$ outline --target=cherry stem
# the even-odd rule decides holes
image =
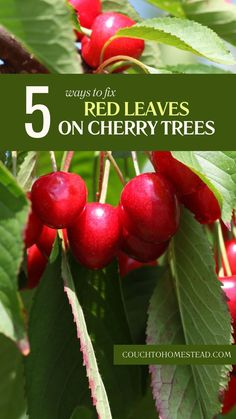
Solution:
[[[49,151],[49,153],[51,161],[53,171],[56,172],[57,170],[57,164],[56,160],[55,153],[54,151]]]
[[[93,199],[95,202],[97,195],[97,178],[98,164],[99,154],[101,154],[97,151],[96,150],[94,154],[93,167],[93,173],[92,177],[93,181],[93,189],[92,187],[93,193]]]
[[[64,153],[63,156],[61,164],[61,170],[65,172],[68,172],[70,168],[71,162],[74,155],[74,151],[68,151]]]
[[[130,178],[129,171],[128,158],[126,157],[124,157],[124,166],[125,178],[127,182]]]
[[[233,238],[236,238],[236,228],[234,225],[232,228]]]
[[[98,192],[97,190],[96,197],[96,201],[99,202],[101,195],[103,181],[104,173],[104,167],[105,157],[105,153],[101,151],[100,154],[99,171]]]
[[[140,175],[140,170],[138,161],[137,157],[137,153],[135,151],[131,151],[131,154],[133,162],[135,172],[136,176]]]
[[[107,70],[107,73],[110,74],[114,73],[116,70],[122,67],[127,66],[132,66],[133,63],[130,61],[117,61],[119,62],[115,62],[112,66],[111,64]]]
[[[17,151],[12,151],[12,172],[14,177],[18,176],[17,175]]]
[[[232,276],[232,274],[230,266],[228,259],[226,250],[225,246],[224,239],[221,226],[220,221],[217,221],[218,232],[218,236],[219,242],[220,251],[225,268],[227,276]]]
[[[144,151],[144,153],[150,161],[152,164],[152,153],[149,151]]]
[[[123,186],[125,186],[126,183],[122,173],[118,165],[115,160],[110,151],[106,151],[106,155],[108,159],[109,159],[115,170]]]
[[[104,174],[102,184],[102,188],[100,197],[99,202],[103,204],[103,203],[107,202],[106,201],[108,186],[110,171],[111,163],[109,159],[107,157],[105,164]]]
[[[119,56],[112,57],[106,60],[100,64],[100,65],[94,73],[97,74],[101,74],[105,68],[111,64],[116,62],[119,61],[123,61],[131,63],[136,65],[141,68],[144,72],[146,74],[150,74],[148,70],[144,64],[138,60],[132,57],[123,55],[117,55]]]
[[[86,28],[82,26],[80,26],[80,29],[83,34],[89,37],[91,37],[92,31],[91,29]]]

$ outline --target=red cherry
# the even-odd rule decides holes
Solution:
[[[71,225],[82,211],[86,203],[87,195],[87,189],[85,183],[81,177],[76,174],[61,172],[55,172],[40,177],[33,185],[31,194],[32,198],[33,209],[44,224],[52,228],[61,229]]]
[[[213,222],[217,220],[221,217],[221,210],[218,202],[213,192],[209,189],[207,185],[203,184],[199,189],[192,194],[182,196],[181,200],[187,209],[188,208],[194,214],[196,219],[202,224],[208,224]]]
[[[149,262],[160,257],[167,249],[169,241],[160,243],[152,243],[144,241],[133,235],[128,232],[127,230],[123,229],[122,240],[122,244],[121,246],[123,251],[132,258],[137,260],[140,262]]]
[[[24,233],[24,241],[26,248],[28,248],[35,244],[42,231],[43,225],[40,220],[35,213],[31,208],[26,227]],[[31,195],[28,191],[27,196],[29,200],[31,199]]]
[[[231,411],[231,410],[235,405],[236,407],[236,377],[235,375],[231,375],[231,380],[230,380],[228,388],[225,393],[224,398],[224,403],[222,411],[223,414],[226,414]]]
[[[225,242],[225,246],[228,259],[231,271],[233,275],[236,275],[236,239],[232,239]],[[224,273],[226,274],[226,270],[223,262],[222,260],[222,265],[224,269]]]
[[[67,230],[69,242],[74,255],[81,264],[91,269],[100,269],[108,265],[117,254],[119,248],[121,236],[121,229],[118,209],[108,204],[94,203],[88,203],[83,212],[70,229]]]
[[[201,179],[190,169],[185,165],[173,157],[170,151],[156,151],[152,153],[152,160],[155,170],[163,175],[174,185],[179,196],[180,196],[192,193],[198,189],[203,183]]]
[[[51,228],[47,226],[44,226],[41,234],[39,238],[36,243],[39,249],[42,253],[42,254],[48,258],[49,258],[52,250],[53,245],[57,235],[57,230]]]
[[[85,62],[92,68],[97,68],[101,62],[101,55],[103,48],[106,43],[119,29],[132,26],[137,22],[124,15],[113,12],[108,12],[100,15],[96,18],[92,26],[92,33],[90,38],[86,36],[82,40],[82,56]],[[131,38],[124,37],[113,40],[104,51],[103,62],[109,58],[119,55],[124,55],[136,58],[140,57],[144,49],[144,41],[142,40]]]
[[[228,299],[228,306],[234,323],[235,322],[236,324],[236,275],[228,277],[223,277],[219,278],[220,280],[223,284],[222,288],[224,291]]]
[[[35,288],[38,284],[43,274],[47,264],[47,260],[46,258],[40,251],[36,245],[34,245],[27,249],[27,267],[28,279],[26,287],[30,289]]]
[[[81,26],[90,29],[95,19],[102,11],[102,9],[101,0],[69,0],[69,2],[73,7],[77,13],[79,22]],[[83,36],[84,35],[76,31],[79,41]]]
[[[151,261],[147,263],[143,263],[131,258],[124,253],[120,251],[118,257],[119,269],[121,277],[125,277],[128,273],[141,267],[148,266],[157,266],[157,261],[155,260]]]
[[[154,173],[146,173],[137,176],[127,183],[122,192],[120,202],[121,219],[126,230],[133,235],[144,241],[158,243],[168,241],[175,233],[179,225],[179,218],[180,214],[178,200],[174,193],[171,185],[162,175]]]

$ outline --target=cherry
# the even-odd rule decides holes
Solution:
[[[90,29],[95,19],[102,11],[102,9],[101,0],[69,0],[69,2],[73,7],[77,13],[79,22],[81,26]],[[76,31],[79,40],[81,40],[83,36],[84,35]]]
[[[120,251],[118,257],[119,269],[121,277],[125,277],[128,273],[141,267],[148,266],[157,266],[157,261],[155,260],[145,263],[140,262],[132,258],[131,258],[124,253]]]
[[[146,263],[138,262],[137,260],[133,259],[128,256],[123,252],[119,252],[118,259],[120,275],[122,278],[128,274],[130,272],[142,267],[147,266],[157,266],[157,262],[156,259]]]
[[[231,377],[228,388],[225,393],[224,398],[224,403],[222,411],[223,414],[227,414],[235,405],[236,407],[236,396],[235,398],[236,392],[236,376],[232,374]]]
[[[160,243],[152,243],[144,241],[140,239],[134,235],[130,234],[125,228],[123,228],[122,237],[122,242],[121,246],[123,251],[129,256],[134,259],[138,260],[140,262],[149,262],[160,257],[167,249],[169,241]]]
[[[144,50],[144,41],[137,39],[124,37],[115,39],[106,47],[102,61],[101,60],[101,55],[103,48],[106,43],[119,29],[132,26],[136,23],[133,20],[126,16],[115,12],[108,12],[100,15],[96,18],[92,26],[92,32],[91,37],[84,36],[82,40],[82,56],[85,62],[92,68],[97,68],[101,63],[109,58],[119,55],[124,55],[135,58],[139,58]]]
[[[158,243],[168,241],[175,233],[179,225],[179,220],[180,212],[177,198],[173,191],[172,186],[162,175],[154,173],[147,173],[137,176],[127,183],[122,192],[120,202],[120,209],[123,225],[128,232],[133,235],[144,241]]]
[[[53,245],[57,235],[57,230],[51,228],[47,226],[44,226],[41,234],[39,238],[36,243],[39,249],[45,257],[49,258],[52,250]]]
[[[191,194],[182,197],[181,200],[186,207],[194,214],[196,219],[202,224],[208,224],[213,222],[217,220],[221,217],[221,210],[218,202],[215,196],[211,190],[210,190],[206,184],[203,184],[198,190]]]
[[[30,289],[35,288],[38,284],[43,274],[47,264],[47,259],[41,252],[37,246],[38,245],[34,245],[27,249],[27,267],[28,279],[26,287]]]
[[[222,287],[228,299],[228,305],[231,315],[233,322],[236,323],[236,275],[228,277],[223,277],[219,278],[223,285]]]
[[[76,174],[61,172],[56,172],[39,177],[33,185],[31,194],[33,207],[35,212],[44,224],[50,227],[59,229],[67,227],[71,225],[82,211],[86,203],[87,195],[87,189],[85,183],[81,177]]]
[[[90,203],[86,205],[84,210],[70,229],[67,230],[69,242],[73,253],[76,259],[82,264],[91,269],[100,269],[109,264],[118,253],[121,237],[121,228],[118,209],[108,204],[94,203]]]
[[[43,225],[40,220],[35,213],[31,208],[26,227],[24,233],[24,241],[26,248],[28,248],[35,244],[42,231]],[[28,191],[27,196],[29,200],[31,199],[31,195]]]
[[[170,151],[156,151],[152,153],[152,160],[155,170],[163,175],[174,185],[179,196],[180,196],[192,193],[198,189],[203,183],[201,179],[190,169],[185,165],[173,157]]]
[[[225,246],[228,259],[231,271],[233,275],[236,275],[236,239],[232,239],[232,240],[225,241]],[[223,262],[222,260],[222,265],[224,269],[224,273],[226,273],[226,270]]]

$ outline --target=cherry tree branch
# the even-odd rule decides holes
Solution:
[[[15,38],[15,37],[8,33],[4,28],[0,27],[0,58],[6,63],[6,67],[8,67],[10,71],[8,72],[23,73],[33,73],[31,74],[40,73],[48,73],[48,70],[40,63],[30,54],[26,51],[24,49],[20,44]],[[0,72],[7,72],[6,71],[4,64],[2,70],[0,65]]]

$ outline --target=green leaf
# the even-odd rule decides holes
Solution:
[[[228,42],[236,46],[236,5],[227,3],[227,0],[184,0],[183,3],[183,8],[185,12],[187,17],[196,21],[212,29],[220,36]]]
[[[113,345],[119,343],[133,343],[131,338],[123,303],[120,286],[117,265],[115,262],[105,269],[98,271],[94,271],[88,270],[72,262],[72,273],[76,288],[85,317],[89,333],[93,338],[92,340],[100,372],[108,395],[113,419],[122,419],[128,417],[129,412],[140,398],[141,394],[141,368],[137,367],[128,368],[124,366],[117,368],[113,365]]]
[[[17,342],[23,352],[28,352],[28,344],[25,329],[22,304],[18,292],[18,286],[17,279],[23,255],[23,231],[28,217],[29,205],[22,189],[17,185],[16,181],[4,166],[0,162],[0,255],[0,332],[4,334],[11,339]]]
[[[24,396],[24,389],[25,385],[23,371],[23,362],[22,357],[14,344],[8,339],[2,335],[0,335],[0,374],[1,378],[0,383],[0,392],[1,396],[0,401],[0,415],[1,419],[26,419],[26,402]]]
[[[82,351],[84,364],[86,368],[86,374],[88,378],[93,404],[96,408],[98,417],[112,419],[109,403],[106,392],[98,367],[93,347],[87,328],[82,308],[77,297],[74,283],[66,256],[63,252],[62,259],[62,275],[64,282],[64,289],[67,295],[72,311],[77,331],[77,335],[80,341],[81,353]]]
[[[147,392],[137,405],[134,411],[129,419],[145,419],[143,418],[152,419],[158,419],[157,413],[155,407],[154,401],[152,395],[150,385],[149,386]]]
[[[20,166],[17,174],[17,178],[18,182],[21,186],[21,187],[27,191],[31,189],[32,184],[33,180],[33,174],[35,169],[37,153],[35,151],[31,151],[27,153],[23,162]]]
[[[198,174],[214,193],[222,209],[222,218],[225,223],[227,223],[231,220],[232,210],[235,206],[236,202],[236,152],[234,151],[229,152],[219,151],[193,151],[191,152],[187,151],[183,152],[173,151],[173,156],[178,160],[185,164]]]
[[[68,1],[67,6],[69,9],[71,15],[71,19],[72,19],[74,29],[78,31],[79,32],[81,32],[81,28],[79,20],[79,17],[76,11],[72,5],[71,5]]]
[[[61,259],[60,254],[54,254],[54,259],[49,265],[37,290],[31,312],[29,327],[29,331],[31,346],[31,353],[26,364],[27,391],[29,407],[29,415],[35,419],[68,419],[77,407],[86,407],[94,413],[94,419],[97,417],[95,410],[92,406],[86,373],[80,349],[80,345],[73,320],[73,316],[64,290],[61,272]],[[131,342],[120,295],[119,283],[116,266],[112,265],[103,271],[93,272],[79,266],[73,262],[73,276],[75,280],[77,295],[83,308],[87,326],[94,346],[99,367],[108,396],[114,419],[124,419],[140,394],[140,369],[123,367],[117,369],[113,364],[113,344]]]
[[[181,1],[179,0],[171,0],[173,1],[167,0],[148,0],[148,2],[161,9],[177,17],[184,17],[184,12],[182,8]]]
[[[169,65],[165,67],[163,67],[163,70],[166,70],[176,74],[227,74],[232,74],[228,71],[226,71],[221,68],[215,66],[198,63],[199,64],[184,64],[174,65],[176,66]]]
[[[72,415],[70,419],[92,419],[93,417],[93,412],[84,407],[78,407],[80,408],[76,408]]]
[[[234,408],[227,414],[217,416],[217,418],[215,419],[235,419],[236,415],[236,408]]]
[[[162,65],[161,56],[159,45],[155,42],[151,41],[147,41],[146,43],[145,41],[145,48],[143,53],[140,59],[144,64],[150,67],[159,67]]]
[[[158,279],[163,272],[160,267],[153,267],[143,267],[130,272],[122,281],[122,285],[125,307],[132,337],[134,343],[141,344],[145,342],[145,334],[147,319],[147,313],[149,302],[157,283]]]
[[[53,259],[48,266],[37,290],[35,294],[30,316],[29,327],[29,334],[31,346],[31,351],[29,357],[27,357],[25,369],[26,373],[26,388],[27,392],[29,416],[35,419],[68,419],[72,414],[75,408],[81,404],[93,409],[90,399],[87,380],[84,367],[79,343],[73,321],[73,317],[63,287],[63,283],[61,275],[61,258],[58,249],[58,245],[54,250]]]
[[[180,229],[172,241],[170,254],[172,273],[168,272],[159,281],[150,303],[147,333],[149,344],[231,344],[231,320],[226,301],[220,282],[215,274],[213,253],[210,248],[207,238],[201,225],[195,221],[190,213],[185,210],[182,216]],[[153,394],[156,401],[156,405],[163,419],[182,419],[184,414],[184,419],[212,419],[221,409],[219,398],[220,390],[226,388],[228,379],[229,366],[208,366],[204,365],[190,366],[168,366],[161,365],[149,367],[152,377]]]
[[[0,0],[0,23],[20,41],[26,49],[36,57],[50,71],[54,73],[80,73],[79,57],[76,51],[74,43],[75,39],[72,22],[69,11],[64,0],[37,0],[37,2],[29,0],[7,0]]]
[[[175,47],[184,50],[189,51],[197,55],[202,56],[216,62],[227,64],[234,64],[235,62],[234,58],[228,50],[226,44],[210,29],[190,20],[177,18],[163,17],[165,18],[155,18],[146,20],[131,27],[122,29],[117,32],[116,36],[121,37],[125,36],[129,37],[138,38],[151,41],[155,41]]]
[[[150,74],[173,74],[172,72],[164,68],[155,68],[148,66],[146,66],[146,67]]]
[[[140,17],[139,15],[136,11],[131,5],[128,0],[121,0],[123,1],[117,0],[102,0],[102,8],[103,12],[116,12],[124,14],[128,16],[132,19],[136,21],[140,21]]]

